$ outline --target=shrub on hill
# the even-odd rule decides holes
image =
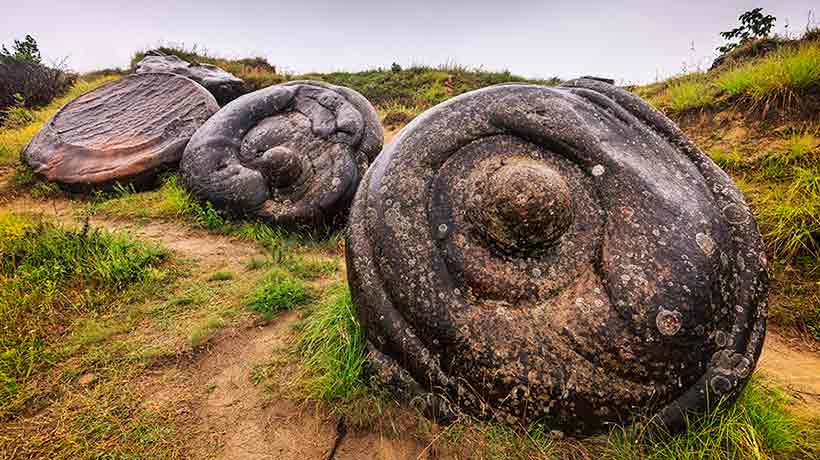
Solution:
[[[0,49],[0,127],[7,122],[12,123],[13,127],[18,127],[29,122],[30,118],[26,110],[47,105],[55,98],[65,93],[75,82],[76,76],[59,69],[48,67],[42,64],[39,50],[35,40],[30,36],[26,36],[24,41],[15,41],[11,51],[4,46]]]

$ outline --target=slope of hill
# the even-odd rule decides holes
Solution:
[[[776,326],[786,326],[794,332],[820,340],[820,114],[820,37],[813,31],[805,39],[781,44],[780,48],[757,57],[749,56],[735,65],[723,65],[707,72],[690,74],[645,86],[631,87],[632,91],[646,99],[674,120],[707,154],[733,178],[752,206],[768,247],[774,280],[771,301],[771,322]]]

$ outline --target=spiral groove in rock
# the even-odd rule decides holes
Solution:
[[[210,201],[216,207],[237,214],[254,216],[274,224],[298,227],[336,224],[345,216],[360,179],[382,147],[383,136],[376,112],[366,99],[351,89],[310,81],[296,81],[263,89],[240,97],[225,106],[195,134],[185,151],[181,164],[182,183],[199,198]]]
[[[682,429],[687,412],[706,412],[716,396],[734,398],[748,379],[759,356],[765,333],[768,285],[762,240],[748,207],[732,181],[666,118],[632,94],[599,80],[580,79],[556,87],[510,84],[470,92],[433,108],[410,123],[377,158],[361,183],[352,208],[347,238],[348,281],[365,331],[374,371],[385,380],[402,383],[407,390],[438,393],[460,411],[516,423],[543,420],[551,427],[582,435],[601,431],[607,422],[624,423],[654,413],[669,429]]]

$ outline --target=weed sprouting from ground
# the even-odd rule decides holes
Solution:
[[[362,374],[364,363],[364,337],[346,284],[341,282],[329,288],[324,298],[308,310],[304,319],[299,326],[299,336],[296,346],[296,352],[300,356],[305,370],[304,383],[308,397],[319,400],[330,401],[350,401],[366,392]]]
[[[291,310],[297,306],[307,303],[311,298],[310,292],[304,281],[275,266],[266,276],[262,283],[251,295],[247,302],[248,308],[269,318],[276,313]]]
[[[158,247],[133,241],[126,237],[89,228],[71,229],[9,213],[1,213],[0,218],[0,319],[4,326],[0,331],[0,415],[13,400],[29,378],[49,362],[48,345],[65,334],[73,317],[85,312],[100,312],[112,305],[119,296],[133,286],[160,277],[156,269],[168,254]]]

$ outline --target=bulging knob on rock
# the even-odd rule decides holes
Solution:
[[[265,167],[265,174],[275,188],[285,188],[297,182],[303,171],[302,163],[298,155],[291,150],[285,147],[277,146],[266,151],[262,156],[262,163]]]
[[[474,226],[474,231],[504,252],[519,253],[537,253],[557,243],[574,221],[574,210],[571,192],[566,182],[559,173],[545,163],[529,157],[515,157],[502,159],[490,159],[481,163],[468,178],[467,189],[470,197],[467,216]]]

